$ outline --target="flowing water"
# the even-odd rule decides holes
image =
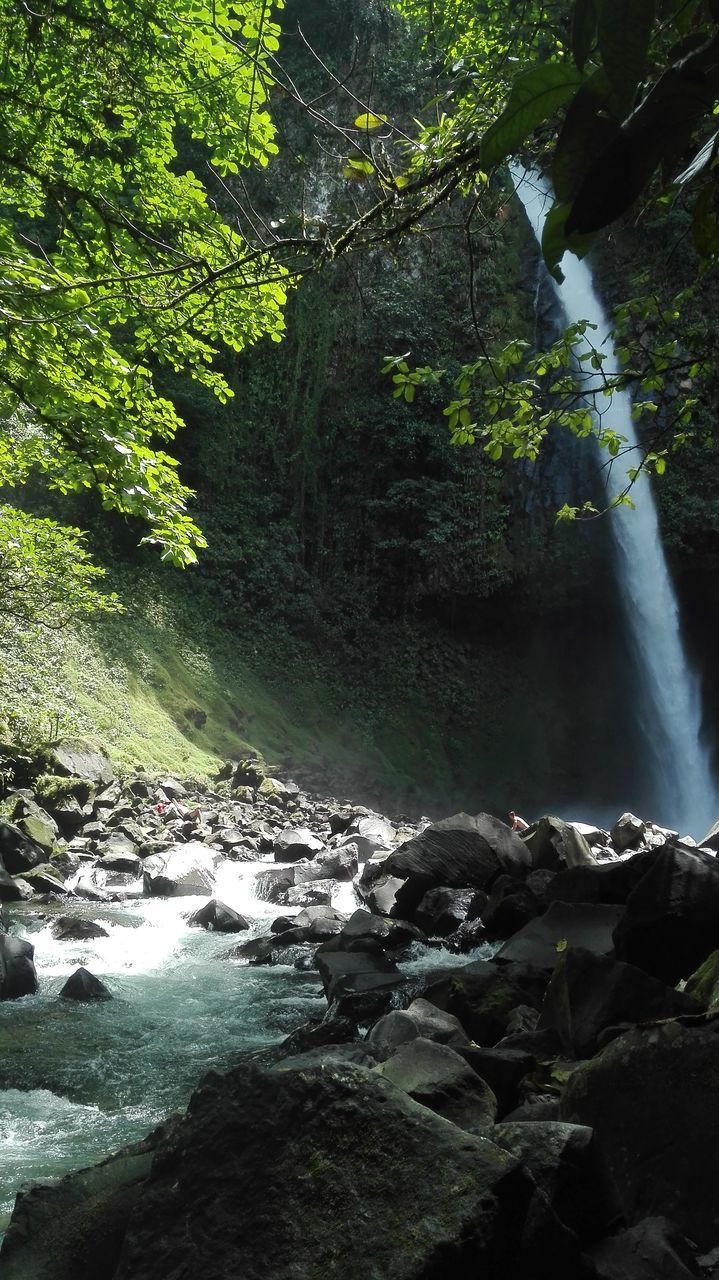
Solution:
[[[719,794],[712,773],[709,753],[702,741],[701,693],[698,678],[688,662],[682,642],[678,604],[665,559],[650,481],[642,471],[630,492],[635,509],[620,507],[612,510],[611,524],[616,552],[617,579],[636,660],[638,687],[634,706],[628,711],[637,718],[643,744],[642,757],[635,762],[637,779],[649,775],[654,797],[653,819],[700,839],[719,815]],[[602,374],[610,380],[621,372],[609,335],[611,323],[595,290],[590,266],[567,253],[562,261],[563,284],[552,283],[568,324],[586,320],[597,327],[591,334],[591,343],[605,354]],[[627,442],[628,451],[606,468],[606,495],[608,503],[626,488],[628,469],[638,466],[642,456],[631,411],[632,403],[628,392],[615,392],[608,401],[596,384],[596,376],[577,368],[581,394]],[[518,194],[539,243],[545,217],[552,203],[551,186],[541,174],[515,166],[512,173]],[[628,778],[625,794],[632,796],[632,778]]]

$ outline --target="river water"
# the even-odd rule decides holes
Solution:
[[[233,936],[188,927],[186,920],[207,898],[147,898],[107,907],[91,902],[5,909],[11,932],[33,941],[40,988],[36,995],[0,1004],[0,1237],[7,1224],[18,1188],[24,1181],[55,1176],[92,1164],[123,1145],[143,1137],[172,1111],[185,1105],[198,1080],[210,1069],[228,1069],[242,1052],[281,1042],[295,1027],[327,1010],[319,974],[284,966],[253,967],[222,957],[235,943],[267,932],[271,919],[294,913],[255,896],[257,876],[275,862],[270,858],[262,862],[225,864],[215,895],[253,921],[251,932]],[[80,963],[102,979],[115,999],[85,1004],[56,999],[61,986]],[[100,923],[110,936],[81,942],[54,940],[50,929],[57,914],[71,914]],[[421,949],[402,969],[417,976],[449,959],[447,953]],[[358,904],[352,884],[339,885],[333,905],[349,914]]]

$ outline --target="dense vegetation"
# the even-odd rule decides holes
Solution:
[[[6,148],[4,249],[8,311],[3,481],[21,485],[27,516],[6,505],[0,553],[7,577],[30,571],[20,621],[61,621],[56,604],[116,608],[113,596],[97,599],[96,578],[77,534],[57,531],[65,577],[43,595],[54,566],[29,512],[86,528],[129,613],[46,647],[49,667],[37,666],[37,642],[14,632],[5,672],[12,723],[48,724],[49,713],[108,737],[125,758],[205,769],[214,755],[257,745],[274,758],[407,794],[504,804],[575,795],[588,774],[618,793],[622,760],[605,765],[607,702],[592,674],[602,665],[621,717],[624,661],[602,527],[557,529],[555,510],[594,497],[585,453],[545,438],[560,414],[544,392],[527,408],[538,375],[527,358],[535,333],[533,254],[500,165],[518,147],[563,163],[570,121],[581,117],[583,140],[614,110],[613,136],[636,135],[634,115],[680,58],[675,36],[697,51],[712,41],[712,22],[698,5],[685,32],[682,5],[649,24],[644,4],[632,64],[617,60],[607,32],[619,9],[606,0],[598,27],[594,5],[569,6],[430,6],[367,0],[292,1],[270,21],[266,6],[153,8],[154,23],[121,2],[35,16],[7,1],[2,7],[8,56],[25,95]],[[648,206],[660,190],[656,164],[643,168],[637,213],[609,206],[624,221],[596,246],[612,301],[644,300],[626,312],[629,381],[655,381],[667,405],[647,439],[647,465],[673,473],[662,478],[667,538],[686,568],[716,574],[716,461],[706,437],[712,414],[711,330],[695,290],[709,286],[695,249],[711,254],[713,149],[691,168],[708,112],[696,106],[672,172],[693,169],[673,205]],[[136,540],[159,543],[169,561],[188,562],[208,542],[188,579],[160,571]],[[671,266],[646,280],[646,234]],[[574,709],[579,698],[595,732],[589,760]],[[116,514],[99,517],[82,492],[94,489]],[[31,477],[39,470],[57,493],[51,500]],[[571,345],[561,338],[560,370],[571,362]],[[553,638],[560,632],[572,656],[560,658]],[[585,164],[571,181],[597,183]],[[701,598],[687,571],[688,603]],[[602,443],[619,449],[610,424]]]

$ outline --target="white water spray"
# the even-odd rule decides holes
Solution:
[[[619,584],[641,681],[636,713],[651,766],[642,768],[652,778],[655,806],[654,819],[701,839],[719,814],[719,800],[708,753],[701,740],[701,698],[698,678],[688,665],[682,642],[678,606],[664,555],[650,482],[642,470],[631,491],[635,509],[616,507],[611,516]],[[568,324],[586,320],[597,327],[591,342],[605,351],[603,375],[610,380],[621,373],[609,335],[611,324],[595,291],[589,266],[567,253],[562,263],[563,284],[552,283]],[[616,463],[608,468],[607,497],[610,503],[627,485],[626,468],[639,465],[641,454],[627,392],[614,392],[610,400],[602,397],[602,412],[611,411],[612,426],[627,441],[626,467]],[[541,174],[513,165],[511,175],[538,242],[552,201],[551,185]],[[586,373],[578,373],[583,396],[592,403],[601,392],[588,383]],[[627,779],[627,795],[631,795],[632,779]]]

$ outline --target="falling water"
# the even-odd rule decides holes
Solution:
[[[631,492],[634,509],[615,507],[611,517],[619,584],[641,682],[636,712],[647,756],[642,768],[651,778],[656,820],[701,838],[717,817],[719,802],[708,753],[701,742],[701,703],[699,681],[686,660],[681,636],[678,606],[663,551],[650,481],[642,470]],[[621,372],[609,337],[610,322],[594,289],[590,268],[569,253],[562,262],[563,284],[552,283],[568,324],[586,320],[597,327],[592,342],[607,349],[602,372],[609,380]],[[514,165],[512,174],[519,196],[538,241],[552,200],[550,184],[541,174]],[[631,411],[631,400],[628,392],[615,392],[609,400],[603,399],[602,411],[611,407],[612,427],[626,439],[627,459],[634,450],[637,466],[641,455]],[[610,503],[627,485],[626,469],[616,463],[608,468],[607,497]],[[585,373],[581,394],[593,401],[599,392],[587,383]],[[628,779],[627,796],[632,794]]]

